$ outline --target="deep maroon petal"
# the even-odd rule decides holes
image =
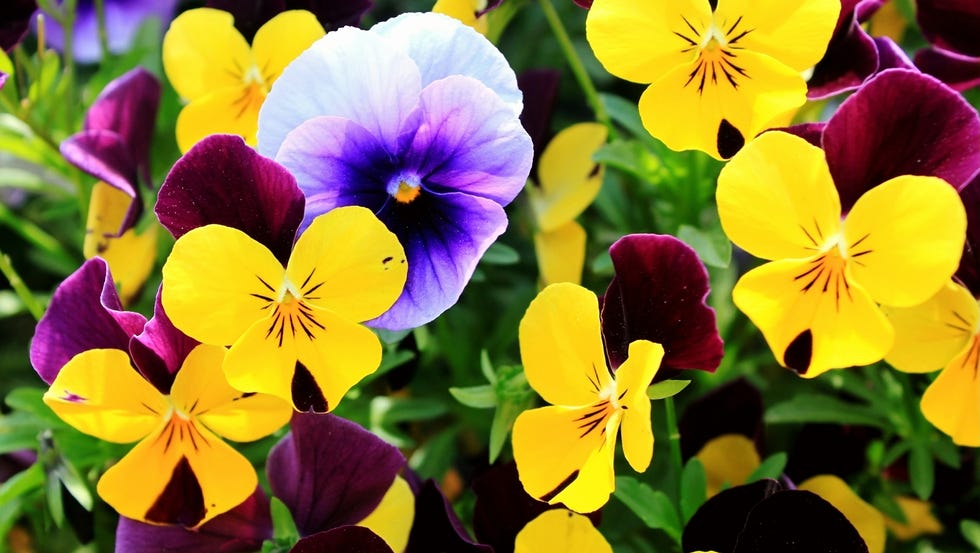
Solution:
[[[980,296],[980,173],[969,184],[960,191],[960,196],[965,208],[967,216],[967,236],[964,251],[956,275],[975,296]]]
[[[781,131],[796,135],[805,140],[814,146],[820,147],[822,143],[823,133],[826,127],[826,122],[816,122],[812,123],[804,123],[782,128],[771,129],[775,131]]]
[[[762,444],[764,426],[762,417],[764,409],[761,395],[757,388],[744,378],[739,378],[712,390],[700,398],[690,403],[684,411],[679,422],[679,430],[682,455],[686,459],[696,454],[708,441],[725,434],[739,434],[747,437],[755,442],[758,450],[763,451]]]
[[[334,552],[357,553],[394,553],[384,540],[368,528],[357,526],[349,525],[335,528],[300,539],[290,551],[292,553],[317,553]]]
[[[373,6],[373,0],[285,0],[289,9],[304,9],[313,13],[328,32],[348,25],[357,26],[365,12]]]
[[[590,9],[592,5],[593,1],[594,0],[573,0],[575,4],[581,7],[586,9]]]
[[[428,479],[421,486],[416,495],[416,514],[405,553],[430,553],[436,551],[442,551],[456,553],[494,553],[492,547],[474,542],[468,535],[452,506],[432,479]]]
[[[180,526],[147,524],[123,517],[119,521],[116,533],[116,553],[154,553],[162,551],[179,551],[183,553],[230,553],[258,551],[262,546],[263,541],[272,538],[272,524],[269,501],[261,489],[257,488],[255,493],[239,506],[212,519],[196,530],[189,530]]]
[[[37,9],[36,0],[4,0],[0,5],[0,48],[6,51],[12,50],[23,38],[27,33],[32,15]]]
[[[850,14],[842,10],[838,26],[828,46],[823,58],[818,62],[808,83],[807,95],[809,99],[821,99],[845,91],[857,88],[878,69],[878,53],[874,41],[863,29],[853,8],[856,3],[852,0]]]
[[[520,117],[521,122],[530,137],[531,137],[536,158],[540,156],[548,138],[554,106],[557,97],[560,81],[561,72],[554,69],[532,69],[522,72],[518,77],[518,86],[523,94],[524,107]]]
[[[55,291],[48,309],[37,325],[30,349],[31,363],[44,381],[50,384],[64,365],[75,355],[90,349],[109,348],[127,351],[131,337],[142,331],[147,320],[141,315],[123,310],[121,303],[107,265],[101,258],[94,258],[87,261],[77,270],[66,278]]]
[[[917,0],[917,8],[916,17],[923,34],[930,42],[938,47],[975,57],[980,57],[980,3],[975,0]]]
[[[766,479],[749,484],[737,486],[724,490],[706,501],[693,515],[685,527],[682,537],[682,550],[686,553],[697,551],[713,551],[717,553],[732,553],[751,510],[766,498],[783,489],[782,485],[774,480]]]
[[[286,0],[254,0],[250,1],[234,0],[208,0],[204,6],[217,9],[231,13],[234,19],[234,25],[250,44],[256,32],[263,24],[286,9]]]
[[[783,473],[797,482],[801,482],[813,476],[824,474],[836,475],[845,480],[851,481],[867,468],[867,449],[872,441],[881,439],[881,431],[875,428],[854,425],[822,424],[810,423],[795,432],[792,448],[788,450],[790,458]],[[833,451],[834,455],[827,455],[826,451]]]
[[[916,52],[914,63],[922,72],[932,75],[957,90],[962,91],[980,85],[980,58],[958,54],[950,51],[934,48],[927,48]]]
[[[163,309],[160,292],[158,289],[154,307],[154,315],[147,323],[141,333],[131,339],[129,347],[130,353],[135,365],[142,375],[165,395],[169,395],[171,386],[177,372],[181,367],[185,358],[199,342],[188,336],[174,326]]]
[[[874,40],[878,53],[879,64],[878,69],[879,72],[889,69],[900,69],[917,70],[912,61],[901,47],[888,37],[875,37]]]
[[[707,272],[694,250],[679,240],[669,235],[637,234],[624,236],[610,247],[615,274],[604,296],[601,315],[603,336],[611,365],[616,368],[626,360],[630,342],[643,339],[662,344],[666,352],[661,366],[666,369],[699,369],[713,371],[719,366],[723,352],[723,343],[718,333],[714,310],[705,304],[709,289]]]
[[[94,102],[87,113],[84,126],[85,130],[107,130],[116,132],[129,148],[133,162],[143,171],[146,184],[150,184],[148,178],[148,167],[150,146],[161,93],[161,86],[157,78],[141,67],[137,67],[109,83]]]
[[[879,74],[843,103],[828,123],[823,135],[823,145],[830,170],[841,197],[842,208],[846,213],[864,192],[892,178],[902,175],[936,176],[944,179],[958,190],[967,184],[980,167],[980,116],[959,94],[932,77],[908,70],[892,69]]]
[[[208,0],[205,6],[229,12],[233,15],[236,28],[240,31],[247,41],[251,42],[256,32],[261,26],[280,13],[287,10],[302,9],[313,13],[327,32],[349,25],[357,26],[364,13],[373,6],[373,0],[255,0],[251,1],[233,0]]]
[[[67,161],[89,174],[128,195],[132,200],[122,225],[119,230],[120,234],[133,227],[141,214],[143,209],[139,187],[139,166],[123,136],[111,130],[94,129],[83,131],[72,136],[60,143],[60,151]]]
[[[356,524],[375,509],[405,463],[405,459],[398,450],[357,425],[337,416],[295,413],[291,425],[291,432],[272,448],[268,458],[267,469],[272,493],[289,507],[300,533],[305,536],[347,524]]]
[[[852,524],[832,505],[812,492],[797,490],[789,490],[776,493],[762,501],[751,511],[733,553],[818,553],[823,552],[846,553],[868,553],[868,547]]]
[[[230,135],[212,135],[201,141],[176,162],[161,188],[155,210],[161,224],[177,238],[192,229],[209,224],[219,224],[239,229],[267,247],[285,264],[289,256],[297,228],[303,217],[304,199],[294,177],[281,165],[256,153],[241,137]]]

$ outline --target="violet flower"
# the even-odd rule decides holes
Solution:
[[[155,18],[161,29],[173,18],[177,0],[104,0],[104,16],[109,53],[114,54],[126,53],[131,47],[137,32],[146,20]],[[72,35],[72,51],[74,59],[85,64],[97,62],[102,58],[103,54],[99,39],[99,27],[98,16],[94,0],[77,0]],[[52,16],[46,16],[45,21],[45,35],[47,44],[57,50],[62,51],[65,45],[65,32]]]
[[[432,13],[411,13],[378,24],[369,31],[347,28],[328,34],[288,66],[265,101],[259,116],[258,151],[274,158],[294,174],[307,199],[303,228],[319,215],[339,206],[360,205],[371,209],[403,243],[408,261],[408,281],[402,294],[389,311],[368,324],[387,329],[408,329],[431,321],[456,302],[484,252],[508,224],[503,208],[518,194],[526,180],[532,162],[532,142],[520,124],[521,98],[515,76],[502,55],[482,36],[450,17]]]
[[[923,34],[932,46],[917,52],[914,59],[916,66],[926,73],[933,75],[957,90],[962,91],[980,85],[980,10],[980,3],[972,0],[917,0],[916,18]]]

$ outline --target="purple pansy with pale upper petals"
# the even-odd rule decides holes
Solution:
[[[718,333],[714,310],[705,304],[709,289],[707,271],[694,250],[679,240],[669,235],[636,234],[624,236],[610,247],[615,274],[601,301],[601,326],[608,359],[614,370],[626,360],[630,342],[642,339],[661,344],[666,353],[656,379],[662,380],[683,369],[696,369],[715,371],[723,356],[723,343]]]
[[[250,1],[234,0],[208,0],[204,6],[229,12],[233,15],[235,26],[250,44],[259,27],[283,11],[301,9],[313,13],[327,32],[346,26],[357,26],[365,12],[373,6],[373,0],[254,0]]]
[[[974,0],[917,0],[916,17],[923,35],[933,45],[917,52],[914,59],[915,63],[921,70],[938,78],[955,89],[961,91],[980,85],[980,4]]]
[[[279,161],[294,174],[307,200],[303,228],[318,215],[339,206],[358,205],[370,208],[401,241],[408,259],[408,280],[404,291],[389,311],[368,324],[387,329],[413,328],[432,320],[456,302],[485,250],[507,227],[504,208],[524,186],[532,161],[532,142],[518,120],[522,105],[516,77],[501,54],[481,35],[452,18],[434,13],[411,13],[378,24],[369,31],[347,28],[328,34],[290,64],[269,95],[259,115],[258,151]],[[327,79],[323,75],[344,75],[344,79]]]
[[[128,195],[133,200],[119,231],[120,235],[134,225],[142,212],[140,181],[150,186],[149,160],[152,136],[161,93],[161,85],[153,75],[141,67],[137,67],[109,83],[88,110],[82,130],[61,142],[60,151],[67,161],[87,173]]]
[[[121,54],[130,50],[138,32],[146,20],[155,19],[161,30],[168,24],[173,17],[178,0],[104,0],[104,16],[109,53]],[[72,39],[72,52],[75,60],[85,63],[99,62],[103,54],[99,39],[99,27],[98,16],[95,0],[77,0],[75,12]],[[46,16],[45,21],[45,35],[47,44],[57,50],[62,51],[65,45],[65,32],[52,16]],[[63,1],[55,1],[59,6]]]

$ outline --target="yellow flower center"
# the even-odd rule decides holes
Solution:
[[[723,22],[719,27],[712,23],[703,29],[682,16],[683,26],[673,33],[684,41],[681,53],[694,53],[691,72],[684,86],[695,85],[700,95],[707,84],[716,85],[720,82],[728,82],[733,89],[738,89],[740,78],[749,78],[748,72],[737,63],[738,51],[744,49],[738,42],[754,30],[746,27],[741,16],[730,24]]]
[[[392,195],[398,202],[406,204],[412,202],[419,196],[421,191],[419,186],[414,186],[402,180],[398,185],[397,191]]]
[[[270,294],[252,292],[251,296],[266,302],[260,309],[265,310],[272,308],[269,318],[269,326],[264,338],[274,340],[279,347],[283,346],[287,334],[294,339],[299,332],[311,340],[315,338],[317,330],[326,330],[325,326],[317,320],[314,308],[308,302],[320,298],[315,294],[326,282],[313,280],[315,269],[313,269],[298,288],[285,277],[278,292],[263,279],[257,276],[260,283]]]

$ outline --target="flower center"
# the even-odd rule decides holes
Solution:
[[[401,174],[391,180],[388,185],[386,190],[390,196],[400,203],[407,204],[415,200],[421,193],[421,181],[419,177],[413,174]]]
[[[696,86],[699,94],[703,94],[705,86],[727,82],[733,89],[738,90],[740,78],[749,78],[747,71],[737,62],[739,50],[744,49],[738,42],[754,30],[744,28],[743,18],[739,17],[731,24],[724,22],[719,26],[713,22],[705,27],[682,17],[683,25],[674,34],[684,41],[681,53],[696,53],[692,65],[692,69],[684,86]]]
[[[315,338],[318,331],[326,330],[325,326],[317,320],[316,312],[309,302],[321,299],[316,293],[326,282],[314,279],[315,267],[298,287],[285,276],[278,291],[262,278],[255,275],[262,287],[262,293],[250,293],[251,296],[260,300],[265,304],[259,310],[273,309],[268,319],[269,325],[265,338],[270,339],[277,343],[278,347],[282,347],[287,336],[295,338],[298,332],[311,340]]]

